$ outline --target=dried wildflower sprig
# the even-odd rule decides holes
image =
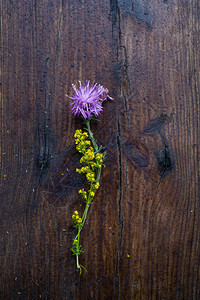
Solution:
[[[77,210],[72,216],[74,222],[74,226],[78,231],[74,241],[71,249],[74,255],[76,255],[77,268],[81,270],[82,265],[79,264],[79,255],[83,253],[82,247],[79,242],[80,240],[80,234],[85,222],[89,208],[92,202],[96,192],[99,187],[99,183],[102,166],[107,152],[101,153],[100,154],[99,149],[92,135],[91,137],[91,131],[87,133],[88,132],[82,132],[82,130],[76,130],[75,135],[74,134],[75,139],[76,149],[83,155],[80,160],[80,163],[85,165],[79,169],[77,167],[76,172],[85,174],[89,185],[89,189],[87,192],[83,189],[79,190],[79,194],[81,195],[83,201],[86,203],[82,217],[81,219]],[[91,141],[95,145],[96,151],[94,149],[91,145]]]
[[[109,98],[110,100],[114,100],[108,94],[108,89],[104,88],[101,84],[98,85],[93,82],[91,86],[88,80],[84,87],[79,80],[79,85],[78,89],[73,83],[74,95],[68,98],[73,100],[72,106],[72,111],[75,116],[82,115],[86,128],[84,129],[88,132],[82,132],[82,130],[76,130],[75,135],[74,134],[75,140],[76,148],[82,155],[80,162],[84,166],[79,169],[77,167],[76,172],[85,174],[89,185],[89,189],[87,192],[83,189],[79,190],[79,194],[80,194],[85,204],[85,208],[82,217],[79,217],[78,211],[75,211],[72,217],[74,222],[74,226],[78,231],[73,243],[71,250],[76,257],[77,268],[80,269],[80,274],[83,266],[79,264],[79,255],[84,252],[80,243],[80,234],[85,222],[88,212],[90,206],[92,202],[96,192],[99,188],[99,184],[103,163],[106,157],[106,152],[104,151],[102,146],[98,147],[97,143],[94,137],[90,127],[90,120],[98,116],[103,110],[102,103]]]

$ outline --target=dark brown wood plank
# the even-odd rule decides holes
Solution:
[[[0,254],[2,271],[0,277],[0,297],[4,299],[199,299],[199,260],[200,256],[199,237],[200,216],[199,211],[200,190],[199,161],[199,4],[197,0],[185,1],[111,1],[90,0],[86,1],[21,1],[0,0],[1,19],[0,108],[1,129],[0,134],[1,178],[0,185],[1,210],[0,227],[1,241]],[[85,251],[80,260],[89,272],[79,275],[75,267],[75,260],[70,251],[74,235],[71,217],[74,209],[82,210],[78,191],[86,182],[75,171],[80,158],[74,147],[74,131],[82,126],[81,121],[72,116],[68,99],[65,94],[72,94],[71,84],[76,81],[88,79],[100,83],[107,87],[115,100],[105,103],[100,123],[92,123],[97,141],[107,148],[108,155],[99,190],[91,209],[81,237]]]
[[[122,190],[119,204],[122,212],[119,216],[119,221],[122,225],[121,244],[119,251],[119,299],[128,296],[132,299],[197,299],[199,295],[199,169],[199,142],[198,138],[199,124],[199,52],[198,48],[199,36],[199,22],[198,15],[199,7],[196,1],[185,2],[173,1],[133,1],[132,7],[130,1],[119,1],[116,6],[118,25],[117,31],[119,35],[118,42],[119,52],[123,61],[123,70],[121,82],[121,93],[119,123],[119,131],[121,155],[121,182]],[[159,162],[164,153],[168,156],[165,158],[166,170]]]

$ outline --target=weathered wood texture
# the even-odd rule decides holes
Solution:
[[[1,164],[0,194],[1,200],[0,231],[1,239],[0,258],[1,262],[0,289],[1,299],[179,299],[200,299],[200,226],[199,103],[199,42],[200,10],[199,1],[129,0],[76,0],[27,1],[0,0],[1,26],[0,146]],[[71,216],[75,208],[81,210],[78,190],[85,185],[84,178],[75,172],[80,157],[75,150],[73,137],[74,131],[82,126],[81,121],[72,116],[68,100],[64,94],[72,94],[71,84],[76,80],[94,80],[108,88],[115,100],[106,102],[99,123],[92,125],[98,142],[107,147],[108,155],[99,190],[82,233],[82,242],[86,250],[80,261],[88,270],[79,277],[75,267],[75,260],[70,250],[74,235]]]

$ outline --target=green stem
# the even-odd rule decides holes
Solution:
[[[79,256],[80,255],[76,254],[76,258],[77,268],[80,269],[79,260]]]
[[[85,119],[87,120],[84,120],[87,127],[88,132],[89,136],[89,137],[91,140],[93,145],[96,152],[99,152],[98,146],[95,139],[94,138],[93,134],[90,128],[90,119]]]
[[[84,225],[87,215],[87,213],[89,209],[91,202],[90,203],[90,198],[89,198],[84,211],[82,218],[82,225]]]
[[[77,268],[80,269],[79,259],[79,255],[77,254],[76,253],[76,258]],[[79,227],[78,230],[78,236],[77,234],[78,242],[77,243],[79,247],[80,234],[80,230],[81,231]]]

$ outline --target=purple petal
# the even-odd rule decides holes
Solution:
[[[103,111],[102,102],[106,100],[108,97],[111,101],[112,100],[114,99],[108,95],[108,89],[105,89],[102,85],[98,85],[94,81],[90,87],[90,82],[88,79],[84,87],[81,83],[81,81],[77,82],[79,83],[79,87],[77,88],[73,83],[72,86],[74,90],[74,94],[70,98],[68,95],[66,96],[74,101],[70,104],[73,105],[72,110],[72,111],[74,115],[78,115],[82,114],[82,115],[85,119],[89,118],[93,115],[98,116],[101,111]]]

